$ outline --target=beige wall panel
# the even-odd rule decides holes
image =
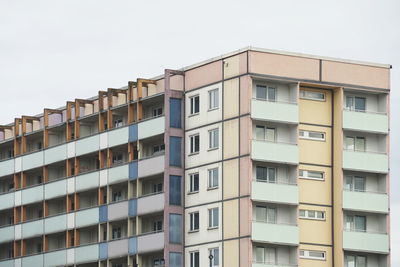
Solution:
[[[250,76],[247,75],[245,76],[240,77],[240,114],[245,114],[250,112],[251,103],[252,95],[252,81]]]
[[[224,59],[224,79],[227,79],[247,72],[247,53],[246,52],[227,58]]]
[[[250,153],[251,142],[252,136],[252,122],[249,115],[245,117],[241,117],[240,120],[240,155],[245,155]]]
[[[233,160],[225,161],[223,164],[224,171],[223,172],[223,180],[224,188],[223,193],[224,199],[227,199],[237,197],[239,192],[239,168],[238,164],[239,162],[238,158]]]
[[[223,138],[224,151],[223,153],[224,159],[238,156],[239,151],[238,150],[239,146],[238,142],[239,134],[238,135],[239,127],[239,120],[237,119],[233,119],[235,120],[231,120],[224,122],[224,135],[223,133],[224,140]]]
[[[222,80],[222,60],[220,60],[206,65],[195,68],[186,72],[185,75],[185,87],[186,91],[206,85],[212,83]]]
[[[298,178],[299,194],[299,201],[305,203],[311,203],[325,205],[331,205],[331,194],[332,196],[331,189],[332,182],[331,175],[331,168],[309,165],[299,165],[299,169],[304,170],[316,171],[320,171],[324,172],[324,181],[308,179]]]
[[[227,201],[223,203],[223,220],[224,234],[223,238],[226,239],[237,237],[238,237],[239,233],[238,232],[239,221],[238,210],[238,205],[239,203],[237,199],[233,200]]]
[[[240,201],[240,217],[239,215],[240,221],[240,236],[244,236],[251,235],[251,225],[250,223],[252,219],[252,208],[251,201],[249,197],[245,197],[247,198],[241,198]]]
[[[300,219],[298,220],[300,232],[300,242],[327,245],[332,245],[332,236],[331,231],[332,223],[332,209],[329,207],[318,206],[310,205],[306,205],[300,204],[299,209],[311,210],[320,211],[325,211],[325,220],[320,220]]]
[[[237,239],[235,240],[225,241],[224,244],[223,266],[228,267],[238,267],[239,265],[239,240]]]
[[[351,84],[365,86],[388,89],[390,86],[390,69],[370,66],[365,66],[361,65],[338,62],[328,61],[322,61],[322,81],[339,83],[344,84]]]
[[[252,163],[249,155],[248,157],[244,157],[240,158],[240,194],[241,196],[250,195],[252,178]]]
[[[325,141],[312,140],[306,139],[299,139],[298,143],[299,145],[300,162],[316,164],[325,165],[331,165],[331,128],[306,125],[299,125],[299,130],[306,130],[320,132],[325,132]]]
[[[306,91],[321,92],[325,93],[326,101],[321,101],[305,99],[299,99],[299,118],[300,122],[324,125],[332,125],[331,119],[332,115],[332,104],[331,106],[332,96],[331,91],[327,90],[321,90],[308,88],[304,88]]]
[[[315,59],[306,58],[291,56],[267,53],[251,51],[249,53],[249,64],[250,72],[253,73],[265,74],[270,75],[286,77],[304,79],[315,80],[319,80],[319,60]]]
[[[235,78],[224,82],[224,97],[223,95],[224,101],[223,111],[224,113],[224,119],[235,117],[239,115],[239,78]]]
[[[300,249],[318,251],[325,251],[326,253],[326,260],[318,260],[304,259],[300,258],[299,261],[299,267],[332,267],[332,259],[333,257],[332,252],[332,248],[327,246],[306,245],[302,244],[301,243],[300,248]],[[340,263],[335,262],[335,267],[338,266],[342,266],[342,264]]]

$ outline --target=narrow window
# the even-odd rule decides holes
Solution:
[[[212,267],[219,266],[219,248],[211,248],[213,249],[209,249],[209,254],[210,266]]]
[[[211,208],[213,209],[209,209],[208,212],[209,219],[208,226],[210,228],[217,228],[219,225],[219,209],[217,208]]]
[[[197,135],[190,136],[190,152],[191,154],[196,153],[198,153],[199,152],[200,144],[199,134],[195,134]]]
[[[303,219],[321,220],[325,220],[325,213],[324,211],[306,210],[301,210],[303,209],[299,210],[299,217]]]
[[[217,188],[219,184],[218,181],[219,176],[218,173],[218,168],[208,169],[208,188],[210,189]]]
[[[200,267],[199,251],[192,251],[194,252],[190,252],[190,267]]]
[[[219,147],[219,130],[218,128],[209,131],[209,149],[215,149]]]
[[[190,182],[189,185],[189,191],[190,193],[194,193],[199,191],[199,173],[192,173],[194,174],[190,174],[189,177]]]
[[[304,99],[313,100],[321,101],[325,101],[325,93],[321,92],[310,91],[304,90],[300,90],[300,98]]]
[[[211,90],[208,92],[209,96],[209,110],[215,109],[219,107],[219,96],[218,94],[219,90],[217,89],[213,89],[215,90]]]
[[[199,212],[192,212],[194,213],[190,213],[190,231],[198,231],[199,229]]]
[[[318,251],[304,250],[300,250],[299,253],[299,257],[301,258],[310,259],[321,260],[325,260],[326,254],[324,251]]]
[[[324,180],[324,172],[319,171],[303,170],[299,170],[299,177],[305,179],[322,180]]]
[[[199,95],[195,95],[197,96],[190,97],[190,115],[198,114],[199,112],[199,107],[200,109],[199,103],[200,105],[199,100]]]
[[[324,141],[325,139],[325,133],[321,132],[308,131],[304,130],[300,130],[299,133],[300,138],[303,139],[316,140],[320,141]]]

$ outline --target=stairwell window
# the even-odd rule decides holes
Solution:
[[[323,132],[308,131],[304,130],[300,130],[299,133],[299,135],[301,139],[305,139],[321,141],[325,141],[325,133]]]
[[[256,98],[261,100],[276,101],[276,88],[272,86],[260,85],[256,85]]]
[[[300,98],[304,99],[313,100],[321,101],[325,101],[325,93],[321,92],[310,91],[306,90],[300,90]]]
[[[256,169],[256,180],[259,181],[264,182],[275,183],[276,181],[276,168],[269,167],[265,167],[257,166]]]
[[[319,180],[323,181],[324,179],[324,172],[319,171],[303,170],[300,169],[299,172],[299,177],[305,179]]]
[[[320,220],[325,220],[325,213],[324,211],[308,210],[304,210],[300,209],[299,212],[299,217],[303,219]]]
[[[322,251],[318,251],[304,250],[300,250],[299,253],[299,257],[301,258],[308,259],[321,260],[325,260],[326,258],[326,252]]]
[[[194,96],[190,97],[190,115],[194,115],[199,113],[200,103],[200,99],[199,95]]]

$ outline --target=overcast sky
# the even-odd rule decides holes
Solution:
[[[264,0],[260,1],[174,1],[62,0],[38,1],[0,0],[0,124],[11,123],[16,116],[40,114],[44,108],[55,108],[65,105],[65,101],[94,96],[100,90],[125,86],[129,80],[134,80],[139,77],[150,78],[163,73],[164,68],[178,68],[250,45],[259,47],[350,59],[392,64],[391,129],[392,139],[391,143],[392,235],[392,266],[400,266],[400,220],[399,216],[400,208],[400,140],[400,107],[400,1],[373,1],[367,0],[353,1],[287,1],[283,0],[275,1]]]

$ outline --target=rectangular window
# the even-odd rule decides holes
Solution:
[[[269,167],[265,167],[257,166],[256,169],[256,180],[259,181],[274,183],[276,182],[276,168]]]
[[[219,184],[218,181],[219,176],[218,173],[218,168],[208,169],[208,189],[217,188]]]
[[[209,130],[209,149],[215,149],[219,147],[219,129],[217,128],[218,129]]]
[[[272,207],[258,206],[256,206],[256,221],[264,222],[269,223],[275,224],[276,222],[277,217],[276,214],[276,208]]]
[[[154,221],[153,224],[153,232],[157,232],[162,231],[163,224],[161,220],[157,221]]]
[[[366,179],[365,177],[357,176],[352,176],[346,175],[345,178],[345,189],[351,191],[361,192],[365,192],[365,187]]]
[[[170,108],[169,112],[170,116],[170,126],[174,128],[180,128],[182,127],[181,122],[182,118],[181,117],[182,112],[181,109],[181,99],[175,98],[170,98]]]
[[[189,191],[190,193],[194,193],[199,191],[199,173],[194,173],[189,175]]]
[[[169,186],[170,191],[169,198],[170,205],[175,205],[180,206],[181,204],[181,176],[170,175]]]
[[[170,166],[175,166],[180,167],[182,166],[181,151],[181,146],[182,138],[180,137],[171,136],[170,139],[170,145],[169,158],[170,158],[169,162]]]
[[[157,117],[162,115],[163,114],[163,110],[162,107],[157,107],[159,108],[154,108],[152,109],[152,113],[153,117]]]
[[[199,107],[200,109],[199,103],[200,105],[199,100],[199,95],[195,95],[197,96],[190,97],[190,115],[198,114],[199,112]]]
[[[346,136],[345,141],[345,146],[346,150],[361,151],[365,151],[366,144],[365,139],[365,137],[361,137],[357,136],[356,137],[350,136]]]
[[[303,139],[308,139],[313,140],[324,141],[325,139],[325,133],[321,132],[317,132],[311,131],[300,130],[299,133],[300,138]]]
[[[347,267],[367,267],[367,260],[365,256],[353,255],[349,255],[345,256],[345,263]]]
[[[213,249],[209,249],[209,254],[210,266],[212,267],[219,266],[219,248],[211,248]]]
[[[190,231],[198,231],[199,229],[199,212],[192,212],[194,213],[190,213]]]
[[[299,212],[299,217],[303,219],[321,220],[325,220],[325,212],[323,211],[308,210],[304,210],[300,209]]]
[[[323,180],[324,180],[324,172],[317,171],[303,170],[299,170],[299,177],[305,179]]]
[[[123,162],[123,154],[121,153],[115,153],[113,156],[113,164],[122,164]]]
[[[190,267],[200,267],[199,251],[192,251],[194,252],[190,252]]]
[[[112,239],[117,239],[121,238],[121,227],[113,227],[112,234]]]
[[[300,98],[305,99],[321,101],[325,101],[325,93],[321,92],[317,92],[304,90],[300,90]]]
[[[152,194],[153,193],[158,193],[163,191],[163,184],[161,183],[156,183],[158,184],[153,184]]]
[[[217,228],[219,225],[219,209],[217,208],[213,208],[208,210],[208,227],[211,228]]]
[[[179,244],[183,243],[182,242],[182,236],[181,232],[182,226],[182,215],[178,214],[169,214],[169,239],[170,243]]]
[[[155,155],[162,154],[165,150],[165,146],[164,144],[161,144],[153,146],[153,155]]]
[[[346,215],[346,230],[351,231],[361,232],[365,232],[366,230],[366,218],[365,216],[353,215]]]
[[[258,140],[262,140],[271,142],[275,142],[276,138],[276,129],[271,127],[269,127],[257,125],[256,128],[256,139]]]
[[[208,91],[209,97],[209,110],[215,109],[219,107],[219,93],[218,95],[219,90],[217,89],[212,90]]]
[[[276,88],[271,86],[260,85],[256,85],[256,98],[258,99],[272,101],[276,101]]]
[[[346,109],[350,110],[359,111],[366,111],[366,98],[362,97],[348,96],[346,96]]]
[[[114,119],[114,128],[122,127],[124,125],[123,120],[123,118],[118,116],[115,116]]]
[[[190,152],[191,154],[196,153],[198,153],[199,152],[200,144],[199,134],[194,135],[190,136]]]
[[[254,259],[256,263],[262,263],[270,265],[270,264],[274,265],[277,264],[276,253],[276,248],[270,247],[263,247],[257,246],[255,250],[255,254],[253,258]]]
[[[321,260],[325,260],[326,254],[324,251],[318,251],[304,250],[300,250],[299,253],[299,257],[301,258],[310,259]]]

